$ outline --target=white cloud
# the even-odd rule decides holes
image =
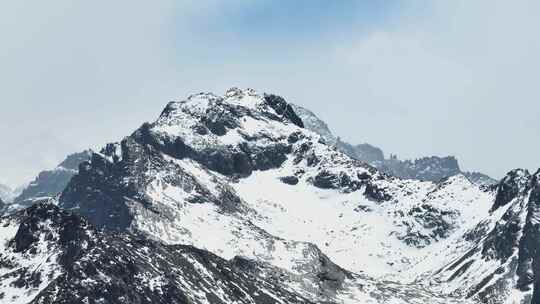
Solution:
[[[540,37],[535,33],[540,26],[540,20],[534,16],[540,6],[539,2],[467,1],[435,2],[428,17],[415,20],[405,18],[392,27],[376,31],[337,49],[336,56],[344,58],[348,79],[354,79],[355,95],[344,93],[356,99],[357,103],[351,103],[346,119],[334,119],[339,133],[344,133],[354,140],[363,140],[380,144],[388,150],[410,158],[427,154],[457,154],[466,168],[482,170],[497,177],[515,167],[526,167],[535,170],[537,165],[538,129],[534,127],[540,108],[537,102],[540,96],[536,86],[540,65]],[[351,130],[352,117],[357,117],[359,131]],[[328,116],[339,115],[331,112]]]

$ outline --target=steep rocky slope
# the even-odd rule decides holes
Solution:
[[[196,303],[314,303],[296,292],[285,284],[288,274],[276,271],[272,266],[238,257],[228,262],[206,251],[183,245],[170,246],[124,234],[107,234],[94,228],[84,220],[51,204],[42,203],[1,219],[0,234],[0,303],[7,303]],[[321,270],[334,268],[343,276],[349,275],[332,264],[322,266]]]
[[[414,179],[432,181],[436,182],[444,178],[461,173],[475,183],[481,185],[487,185],[496,184],[496,180],[480,172],[463,172],[460,168],[457,159],[451,156],[443,157],[434,156],[428,157],[424,157],[414,160],[400,160],[395,155],[385,158],[382,150],[367,143],[355,145],[350,144],[341,140],[333,134],[327,124],[318,117],[313,112],[298,105],[292,105],[293,108],[303,121],[308,129],[319,134],[328,143],[335,146],[342,152],[355,159],[366,162],[391,175],[407,179]]]

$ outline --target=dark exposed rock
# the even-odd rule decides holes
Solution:
[[[500,207],[505,205],[515,198],[526,189],[527,183],[528,185],[530,178],[530,173],[526,170],[518,169],[509,172],[500,182],[497,187],[497,195],[494,204],[492,208],[493,211]]]
[[[489,233],[488,237],[485,241],[483,248],[483,255],[488,258],[501,260],[503,262],[510,258],[515,248],[519,242],[519,235],[521,232],[521,224],[519,220],[519,214],[509,210],[503,217],[504,222],[498,223],[493,230]]]
[[[387,193],[384,189],[382,189],[376,185],[371,183],[367,183],[366,186],[364,193],[365,196],[370,199],[377,202],[383,202],[388,201],[393,198],[392,197],[391,195]]]
[[[270,145],[263,148],[258,147],[254,147],[247,150],[252,160],[253,167],[259,170],[266,170],[279,167],[287,158],[287,154],[291,153],[291,147],[288,145],[278,143]]]
[[[353,180],[348,174],[343,172],[335,173],[325,170],[321,170],[312,180],[313,185],[319,188],[324,189],[339,189],[346,192],[355,191],[361,187],[362,183],[356,180]]]
[[[281,177],[280,179],[283,183],[291,185],[295,185],[298,184],[299,180],[296,176],[283,176],[285,177]]]
[[[132,217],[126,205],[126,197],[133,196],[137,196],[136,187],[137,181],[133,180],[126,181],[122,179],[122,172],[125,170],[137,170],[125,162],[115,165],[97,154],[93,154],[90,162],[85,162],[80,165],[79,174],[74,176],[60,197],[60,205],[66,209],[77,209],[78,213],[82,214],[86,217],[95,225],[100,227],[105,226],[111,229],[120,230],[126,229],[130,224]],[[125,161],[129,159],[130,155],[123,155]],[[129,143],[122,143],[127,147]]]
[[[365,205],[358,205],[355,209],[354,207],[354,211],[359,212],[370,212],[374,210],[370,207]]]
[[[487,221],[483,221],[479,223],[473,228],[465,233],[464,238],[468,241],[473,242],[477,242],[488,233],[489,229],[489,224]]]
[[[519,278],[516,286],[522,290],[528,290],[531,286],[534,287],[533,303],[540,302],[540,295],[536,289],[540,282],[540,223],[538,223],[538,217],[540,210],[540,174],[536,173],[531,180],[532,187],[527,206],[527,213],[526,222],[523,231],[523,236],[521,237],[519,247],[518,264],[516,272]]]
[[[303,134],[298,132],[293,132],[287,139],[289,144],[292,144],[298,142],[303,136]]]
[[[233,113],[231,113],[230,108],[228,112],[223,107],[217,108],[211,108],[202,119],[203,124],[207,127],[210,132],[216,135],[221,136],[225,135],[229,129],[233,129],[239,126],[239,123]]]
[[[259,264],[255,261],[244,257],[239,256],[235,256],[232,261],[231,261],[235,268],[247,272],[253,273],[257,271],[258,269]]]
[[[408,226],[407,233],[398,237],[409,245],[421,248],[431,244],[431,243],[444,238],[447,238],[450,234],[456,228],[453,219],[459,216],[456,211],[442,210],[436,208],[429,204],[424,203],[413,207],[407,213],[407,219],[411,219],[420,224],[428,233],[421,233],[415,230],[412,230],[408,222],[403,222],[404,226]]]
[[[275,95],[269,94],[265,94],[264,97],[265,101],[275,110],[277,114],[282,116],[296,125],[303,128],[304,126],[302,120],[295,112],[292,106],[285,101],[282,97]]]
[[[319,188],[326,189],[337,188],[337,176],[327,171],[321,171],[313,180],[313,185]]]
[[[75,260],[82,249],[82,244],[91,241],[86,233],[86,229],[89,227],[87,222],[81,218],[70,213],[62,211],[52,204],[46,203],[39,203],[20,212],[19,216],[22,220],[20,221],[19,228],[14,238],[11,242],[15,252],[21,252],[32,251],[38,245],[40,234],[48,234],[51,238],[53,231],[58,231],[58,242],[64,249],[59,261],[63,265],[67,265]]]

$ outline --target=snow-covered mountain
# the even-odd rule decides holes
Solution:
[[[46,201],[63,191],[70,180],[78,171],[79,164],[90,159],[91,154],[90,150],[77,153],[71,154],[55,168],[51,170],[45,170],[39,173],[35,179],[13,196],[11,200],[13,202],[9,207],[10,210],[17,210],[31,205],[37,202]]]
[[[223,96],[203,93],[169,103],[155,122],[146,123],[119,143],[108,144],[99,152],[92,152],[57,198],[2,218],[0,225],[0,261],[12,261],[0,264],[0,290],[6,290],[3,300],[20,294],[19,303],[77,303],[98,299],[105,303],[325,303],[537,303],[536,286],[538,234],[539,174],[532,175],[522,170],[514,170],[495,186],[478,185],[459,172],[436,182],[394,177],[366,163],[350,157],[322,136],[305,128],[307,124],[283,98],[249,90],[231,89]]]
[[[457,159],[451,156],[443,157],[436,156],[424,157],[414,160],[400,160],[394,154],[385,159],[383,151],[379,148],[366,143],[363,144],[353,145],[343,141],[338,137],[334,135],[327,124],[319,118],[316,114],[309,110],[300,106],[292,104],[292,107],[304,122],[306,128],[321,135],[321,136],[328,144],[336,146],[342,152],[355,159],[366,162],[391,175],[406,179],[414,179],[431,181],[435,182],[447,177],[461,173],[475,183],[481,185],[491,185],[496,183],[496,180],[486,175],[479,172],[463,172],[460,168]]]

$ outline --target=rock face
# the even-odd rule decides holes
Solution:
[[[478,185],[491,185],[496,183],[496,180],[484,174],[477,172],[465,172],[461,171],[456,158],[451,156],[443,157],[434,156],[421,158],[414,160],[401,160],[392,154],[387,160],[382,150],[367,143],[357,145],[353,145],[342,141],[332,133],[327,124],[319,118],[312,112],[300,106],[293,105],[293,107],[305,124],[306,128],[321,135],[322,138],[330,145],[335,146],[344,153],[353,158],[367,163],[375,167],[388,174],[398,177],[408,179],[416,179],[436,182],[447,177],[461,173]]]
[[[40,172],[38,176],[26,187],[22,191],[18,196],[13,199],[14,203],[10,208],[15,210],[29,206],[36,202],[45,201],[51,198],[62,192],[72,177],[78,173],[79,164],[88,160],[91,155],[91,151],[85,151],[80,153],[76,153],[69,156],[53,170],[47,170]]]

